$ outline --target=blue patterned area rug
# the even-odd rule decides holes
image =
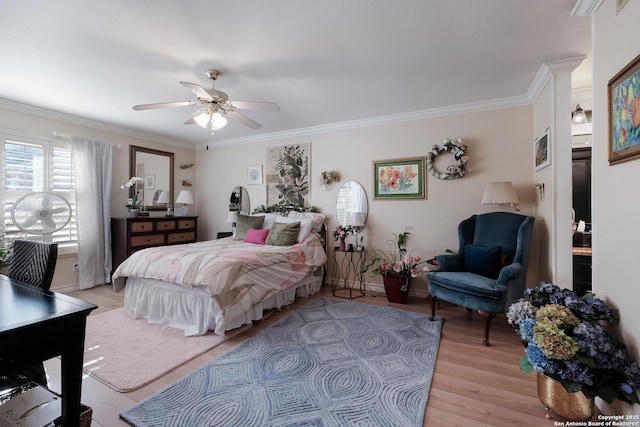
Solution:
[[[442,319],[438,317],[431,322],[425,314],[352,302],[320,298],[306,305],[274,325],[125,411],[119,415],[136,427],[167,426],[234,426],[421,426],[426,406],[439,344]]]

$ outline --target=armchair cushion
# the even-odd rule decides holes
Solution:
[[[466,271],[490,278],[497,279],[501,269],[503,266],[501,261],[502,257],[502,250],[501,246],[484,246],[468,244],[464,244],[464,266]]]

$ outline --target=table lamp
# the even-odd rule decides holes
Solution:
[[[191,192],[186,190],[182,190],[179,194],[175,201],[176,204],[182,204],[181,211],[181,215],[179,216],[184,216],[188,215],[188,209],[187,204],[193,204],[194,202]]]

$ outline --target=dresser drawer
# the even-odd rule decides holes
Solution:
[[[112,264],[114,269],[133,253],[144,248],[197,242],[197,216],[181,217],[150,217],[120,217],[111,219],[112,257]]]
[[[153,231],[153,222],[151,221],[147,222],[147,221],[143,222],[139,221],[137,222],[132,222],[130,225],[130,231],[133,233],[145,232],[149,232]]]
[[[176,226],[176,222],[174,221],[159,221],[156,223],[157,231],[175,230]]]
[[[130,246],[133,247],[145,246],[156,245],[160,245],[164,244],[164,235],[161,234],[159,235],[132,236],[130,239]]]
[[[169,233],[168,236],[168,243],[173,243],[190,241],[194,241],[195,239],[195,232],[191,231],[192,232],[173,233]]]
[[[193,220],[179,220],[178,223],[178,229],[184,230],[185,229],[191,229],[195,228],[195,221]]]

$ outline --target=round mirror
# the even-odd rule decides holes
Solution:
[[[367,197],[363,187],[358,182],[350,181],[342,185],[338,193],[336,205],[336,214],[338,222],[341,226],[351,225],[361,227],[365,225],[368,209]]]
[[[230,211],[236,211],[240,212],[244,214],[249,214],[250,210],[249,196],[247,191],[244,187],[238,186],[233,189],[230,197],[229,208]]]

